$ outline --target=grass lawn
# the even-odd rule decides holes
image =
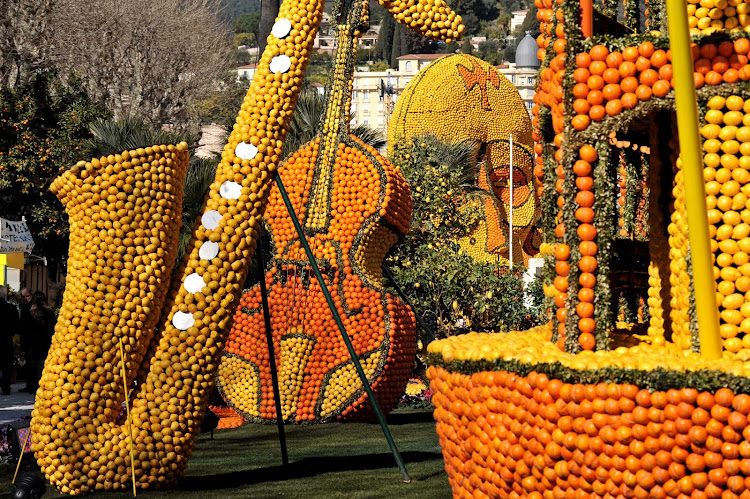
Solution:
[[[277,497],[332,498],[416,498],[435,499],[452,497],[431,411],[400,411],[388,415],[389,426],[412,479],[410,485],[404,483],[378,423],[351,423],[285,427],[290,464],[286,473],[281,464],[277,427],[269,425],[246,425],[236,429],[215,431],[213,441],[208,434],[200,436],[185,476],[176,489],[171,491],[138,492],[138,497],[233,498],[273,498]],[[3,465],[0,469],[0,496],[7,496],[11,489],[12,467]],[[87,497],[119,498],[132,497],[132,493],[94,493]],[[54,497],[58,495],[50,486],[45,497]]]

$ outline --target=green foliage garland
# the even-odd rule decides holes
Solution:
[[[580,239],[577,231],[579,223],[575,216],[575,212],[578,207],[574,195],[577,190],[576,181],[576,175],[573,170],[573,164],[579,157],[577,144],[572,139],[577,133],[571,125],[572,113],[566,112],[564,118],[564,134],[562,167],[564,176],[563,191],[566,201],[563,205],[563,222],[565,229],[564,243],[570,247],[568,286],[566,305],[567,314],[565,322],[566,335],[565,340],[565,352],[576,353],[582,349],[578,339],[579,332],[578,325],[579,317],[576,312],[576,306],[578,302],[579,278],[580,274],[579,263],[581,256],[579,247]],[[563,11],[563,21],[567,38],[565,58],[566,71],[562,82],[563,92],[564,108],[568,110],[572,109],[574,98],[572,90],[574,84],[572,68],[576,66],[575,57],[580,49],[582,37],[581,28],[579,23],[580,15],[580,5],[574,2],[565,2],[561,7]]]
[[[610,286],[611,264],[615,227],[613,223],[616,216],[616,195],[610,179],[613,178],[613,166],[611,162],[610,149],[606,141],[598,141],[596,148],[599,157],[593,171],[595,199],[594,204],[594,225],[597,231],[597,263],[595,293],[595,307],[594,311],[595,327],[594,333],[597,350],[607,349],[609,345],[609,333],[614,327],[613,309],[609,306],[613,301],[612,291]]]
[[[640,25],[640,12],[639,3],[635,0],[624,0],[624,24],[626,28],[633,32],[638,32]]]
[[[635,218],[637,207],[637,203],[640,178],[640,173],[635,165],[633,155],[629,151],[621,150],[621,159],[624,163],[626,188],[625,203],[623,214],[624,222],[623,226],[629,238],[637,238],[636,229]]]
[[[544,241],[552,242],[560,242],[553,231],[558,222],[558,212],[556,188],[557,175],[556,170],[557,165],[554,155],[555,148],[554,141],[554,132],[552,123],[551,108],[539,105],[539,127],[542,132],[543,147],[545,148],[543,158],[544,184],[544,194],[542,198],[541,216],[546,222]],[[552,285],[556,276],[555,259],[553,255],[546,255],[542,272],[543,282],[548,285]],[[559,22],[557,16],[553,16],[551,29],[552,35],[549,41],[549,46],[545,51],[545,55],[539,71],[549,67],[554,55],[552,48],[555,38],[556,28]],[[559,337],[559,322],[555,313],[552,313],[551,318],[553,329],[552,341],[556,342]],[[553,298],[546,297],[545,306],[551,310],[555,310]]]
[[[445,362],[440,354],[428,354],[427,363],[432,366],[441,367],[449,371],[468,375],[485,371],[505,371],[514,373],[520,376],[526,376],[533,371],[544,374],[553,379],[558,379],[566,383],[596,384],[601,383],[628,383],[652,391],[665,391],[672,389],[693,388],[699,391],[714,392],[720,388],[730,388],[735,394],[744,393],[750,394],[750,378],[735,375],[715,370],[681,371],[658,368],[647,371],[616,367],[582,370],[576,370],[565,366],[559,362],[528,364],[517,360],[471,361],[459,361]]]
[[[664,0],[645,0],[648,6],[648,13],[646,21],[646,25],[649,30],[656,30],[661,31],[664,35],[668,35],[668,27],[666,17],[666,6]]]
[[[640,162],[641,166],[640,175],[641,176],[639,184],[640,196],[642,200],[642,204],[639,209],[641,210],[641,231],[638,235],[639,240],[649,241],[650,228],[649,224],[650,202],[650,194],[647,182],[650,168],[650,162],[649,164],[650,155],[644,152],[640,152]]]

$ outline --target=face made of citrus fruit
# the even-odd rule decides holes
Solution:
[[[444,140],[455,141],[466,140],[476,144],[476,156],[481,149],[485,151],[484,158],[474,157],[484,161],[477,182],[479,187],[490,194],[483,201],[485,218],[471,234],[458,240],[462,248],[477,260],[495,262],[509,257],[510,177],[510,137],[513,137],[513,218],[514,262],[529,258],[525,250],[536,252],[535,245],[525,243],[537,235],[534,226],[540,211],[539,202],[534,190],[532,174],[533,167],[532,128],[527,109],[517,90],[509,80],[486,62],[469,55],[452,55],[440,59],[424,67],[408,85],[396,103],[388,131],[390,147],[400,140],[426,133],[433,133]]]

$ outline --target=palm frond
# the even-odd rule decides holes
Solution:
[[[372,128],[367,125],[360,124],[351,128],[351,134],[357,137],[366,144],[371,146],[374,148],[379,150],[385,147],[387,141],[384,138],[381,131]]]
[[[282,157],[287,157],[308,142],[314,139],[320,127],[327,103],[326,98],[313,87],[307,87],[300,94],[283,147]],[[377,149],[383,148],[386,144],[381,132],[366,125],[357,125],[351,129],[351,133],[367,144]]]
[[[85,145],[91,156],[98,156],[107,155],[126,150],[130,150],[158,144],[175,144],[185,140],[189,145],[197,144],[198,138],[192,135],[174,133],[154,128],[141,117],[127,117],[116,121],[101,119],[94,122],[90,127],[93,137]]]
[[[184,188],[182,222],[182,226],[179,237],[178,256],[178,262],[182,257],[186,250],[193,231],[193,227],[202,210],[206,196],[213,181],[218,163],[218,159],[192,158],[190,162],[184,183]]]
[[[305,144],[313,139],[317,132],[320,121],[325,109],[325,99],[314,88],[310,87],[300,94],[295,111],[292,117],[289,129],[283,145],[282,157],[286,158]]]

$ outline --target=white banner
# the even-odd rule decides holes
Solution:
[[[0,218],[0,253],[30,253],[34,247],[34,242],[31,234],[25,221],[11,221]]]

